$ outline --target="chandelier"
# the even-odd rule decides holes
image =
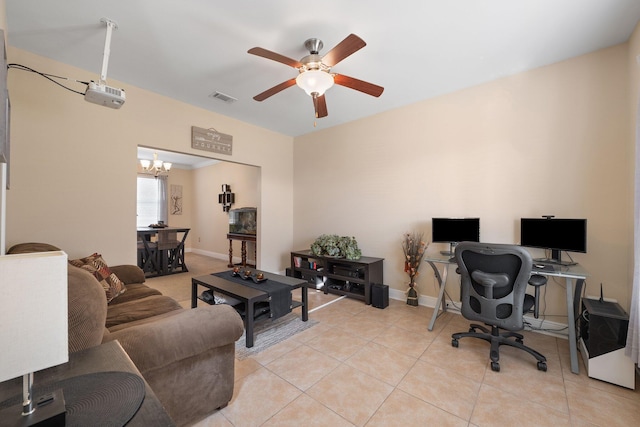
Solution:
[[[164,162],[157,157],[157,153],[154,153],[153,157],[153,161],[142,159],[140,160],[140,164],[142,169],[142,173],[154,175],[156,178],[160,175],[167,175],[173,164],[169,162]]]

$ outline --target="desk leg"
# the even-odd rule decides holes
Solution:
[[[302,299],[302,319],[304,322],[308,321],[308,288],[305,284],[301,287]]]
[[[429,332],[433,330],[435,322],[439,314],[440,306],[442,306],[442,311],[446,313],[446,303],[444,299],[444,295],[446,287],[446,281],[448,269],[446,264],[444,267],[442,277],[434,262],[427,262],[432,268],[437,281],[439,286],[439,294],[434,307],[434,312],[428,327]]]
[[[245,303],[246,307],[245,328],[246,327],[245,333],[246,337],[246,347],[250,348],[254,346],[254,303],[248,301]]]
[[[573,280],[570,278],[566,278],[566,295],[567,307],[568,321],[569,343],[570,349],[571,371],[575,374],[579,374],[579,368],[577,352],[577,346],[575,324],[573,293]]]

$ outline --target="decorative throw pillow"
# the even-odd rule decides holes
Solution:
[[[90,256],[69,261],[69,263],[75,266],[86,270],[93,274],[96,279],[100,282],[106,293],[107,303],[111,302],[112,300],[126,291],[126,285],[113,273],[112,273],[101,254],[95,253]]]

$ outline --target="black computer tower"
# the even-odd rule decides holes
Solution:
[[[598,379],[633,389],[635,388],[635,371],[633,361],[624,354],[626,343],[629,317],[618,303],[584,298],[582,302],[582,309],[580,315],[580,347],[584,362],[590,377]]]
[[[372,283],[371,288],[371,303],[373,307],[384,309],[389,305],[389,289],[388,285]]]

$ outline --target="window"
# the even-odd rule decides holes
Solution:
[[[166,183],[166,177],[138,176],[137,181],[137,227],[146,227],[151,224],[155,224],[161,221],[167,222]]]

